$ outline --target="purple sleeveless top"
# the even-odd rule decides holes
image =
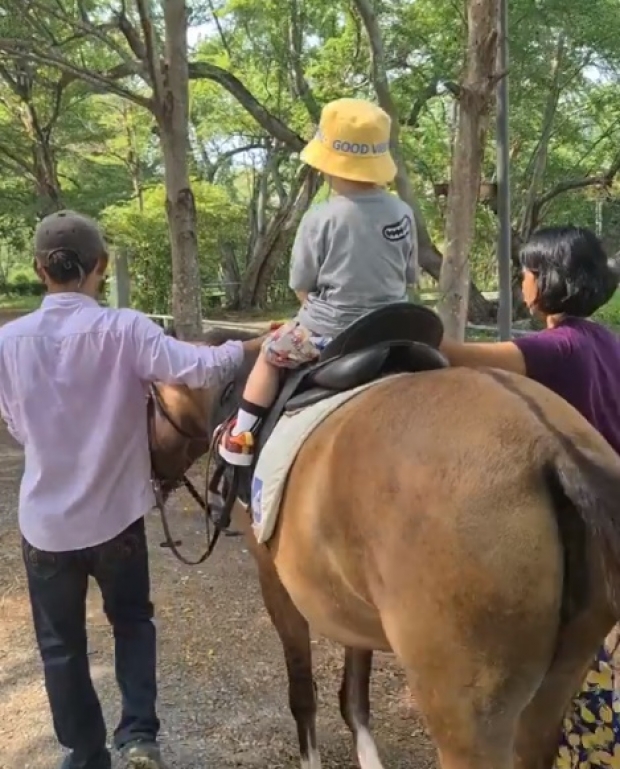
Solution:
[[[615,333],[593,321],[572,317],[564,320],[556,327],[531,334],[514,340],[525,360],[527,375],[561,396],[582,414],[606,439],[615,450],[620,454],[620,338]]]

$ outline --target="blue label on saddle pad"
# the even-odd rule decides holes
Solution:
[[[255,475],[253,476],[251,490],[251,503],[253,522],[255,525],[259,525],[262,520],[262,503],[263,481]]]

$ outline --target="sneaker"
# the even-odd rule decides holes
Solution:
[[[245,467],[249,466],[253,463],[254,457],[254,436],[252,432],[244,432],[237,435],[232,434],[235,424],[233,420],[224,430],[219,440],[218,450],[221,457],[231,465]]]
[[[129,744],[123,748],[122,753],[124,761],[124,766],[128,769],[168,769],[162,759],[159,747],[156,743],[138,741]]]

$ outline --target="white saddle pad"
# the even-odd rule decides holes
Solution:
[[[299,451],[312,432],[331,414],[347,402],[369,388],[376,386],[403,374],[399,374],[377,380],[354,389],[334,395],[304,409],[283,415],[277,424],[259,456],[252,481],[251,504],[254,533],[259,543],[265,543],[271,538],[276,526],[281,501],[287,477]]]

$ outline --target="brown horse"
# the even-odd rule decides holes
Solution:
[[[353,398],[324,421],[304,444],[291,469],[275,534],[266,547],[248,538],[257,563],[265,604],[283,644],[289,678],[290,706],[298,728],[302,768],[320,768],[315,729],[316,704],[308,627],[346,647],[344,675],[340,694],[341,712],[352,733],[362,769],[382,769],[369,728],[369,684],[372,650],[392,651],[406,671],[408,683],[437,748],[442,769],[550,769],[556,754],[562,718],[596,651],[620,613],[620,459],[602,437],[567,403],[541,386],[524,378],[491,370],[446,369],[391,378]],[[222,415],[222,391],[191,393],[181,388],[160,389],[168,409],[192,435],[208,435]],[[180,473],[192,459],[185,436],[169,433],[159,463]],[[235,401],[247,372],[247,367],[227,394]]]

